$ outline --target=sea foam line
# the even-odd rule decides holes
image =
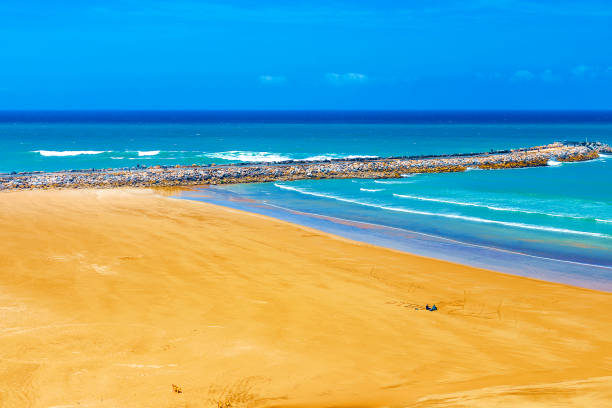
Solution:
[[[320,155],[313,156],[302,159],[292,159],[298,161],[322,161],[336,159],[361,159],[374,158],[378,158],[378,156],[366,155],[354,155],[336,154],[329,153]]]
[[[348,219],[315,213],[304,212],[280,206],[263,201],[265,205],[290,212],[311,216],[323,217],[328,219],[372,226],[405,232],[438,239],[450,242],[461,244],[467,246],[486,249],[523,256],[532,258],[578,265],[600,268],[612,270],[611,266],[602,265],[573,261],[560,259],[533,255],[522,252],[509,250],[495,247],[471,243],[437,235],[414,231],[402,228],[367,222]]]
[[[391,211],[432,216],[469,221],[480,223],[493,224],[501,225],[532,230],[537,230],[569,234],[589,236],[610,239],[612,236],[606,234],[574,230],[513,222],[508,222],[461,215],[436,213],[374,204],[332,195],[309,191],[294,187],[274,183],[275,186],[282,189],[294,191],[302,194],[331,199],[360,205],[375,208]]]
[[[34,153],[38,153],[42,156],[49,157],[62,157],[67,156],[90,155],[95,155],[107,152],[109,151],[96,151],[92,150],[72,151],[61,151],[39,150],[34,151]]]
[[[207,157],[225,160],[232,160],[246,162],[269,162],[294,161],[302,161],[306,162],[315,161],[323,161],[335,159],[377,158],[379,156],[363,155],[350,155],[329,153],[302,158],[295,158],[289,154],[268,152],[264,151],[235,151],[210,152],[203,155]]]
[[[360,191],[369,192],[377,192],[384,191],[384,189],[374,189],[360,188]]]
[[[139,151],[137,152],[139,157],[146,156],[154,156],[159,154],[160,152],[160,150],[154,150],[152,151]]]
[[[394,193],[393,195],[397,197],[432,202],[436,202],[461,206],[467,206],[485,208],[496,211],[517,212],[529,214],[543,215],[553,217],[580,219],[590,219],[589,217],[579,216],[574,216],[567,214],[559,214],[549,213],[513,208],[492,206],[483,204],[462,202],[458,201],[424,197],[411,195],[399,194]]]
[[[213,152],[204,154],[206,157],[225,160],[233,160],[245,162],[271,162],[292,160],[289,156],[285,156],[277,153],[248,151],[224,151],[222,152]]]
[[[403,179],[405,180],[374,180],[374,183],[381,184],[409,184],[414,182],[415,181]]]

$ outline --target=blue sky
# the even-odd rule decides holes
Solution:
[[[302,1],[102,0],[98,1],[4,0],[0,4],[0,109],[612,109],[612,1],[527,0],[377,1]]]

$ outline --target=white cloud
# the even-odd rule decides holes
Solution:
[[[536,76],[531,72],[527,70],[517,70],[513,75],[511,79],[514,81],[519,82],[524,82],[533,80]]]
[[[575,77],[582,78],[593,78],[597,77],[597,73],[596,70],[589,66],[581,64],[573,68],[571,72]]]
[[[572,73],[576,76],[584,76],[588,71],[589,73],[590,69],[588,66],[584,65],[578,65],[572,69]]]
[[[368,76],[364,74],[351,72],[349,73],[345,73],[341,74],[337,73],[328,73],[324,75],[327,81],[335,85],[354,84],[359,84],[364,83],[368,81]]]
[[[261,84],[268,85],[282,85],[286,83],[288,79],[284,76],[260,75],[262,76],[259,76],[259,81]]]

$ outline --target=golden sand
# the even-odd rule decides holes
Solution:
[[[0,194],[0,407],[218,407],[302,406],[371,407],[491,407],[610,406],[612,399],[612,294],[495,273],[362,244],[262,216],[201,203],[171,199],[146,190],[21,191]],[[430,313],[420,308],[426,303],[435,303],[440,311]]]

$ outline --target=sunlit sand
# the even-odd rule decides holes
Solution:
[[[266,217],[206,204],[167,198],[151,190],[13,191],[0,194],[0,407],[202,407],[325,406],[356,407],[548,407],[552,406],[605,407],[612,401],[612,294],[501,274],[420,257],[355,242]],[[425,304],[436,304],[438,311],[425,311]]]

